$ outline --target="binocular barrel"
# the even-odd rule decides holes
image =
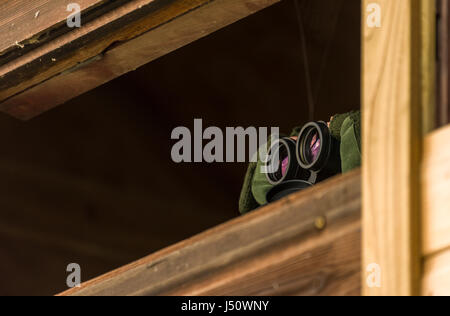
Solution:
[[[301,180],[309,183],[314,184],[341,172],[340,147],[339,140],[333,137],[330,132],[328,125],[324,122],[320,121],[318,122],[310,122],[303,127],[297,138],[281,138],[271,145],[268,158],[266,165],[268,172],[266,175],[268,181],[273,185],[278,185],[285,182],[295,180]]]

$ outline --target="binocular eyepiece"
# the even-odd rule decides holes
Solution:
[[[266,163],[266,170],[268,170],[266,177],[270,184],[277,186],[283,184],[284,190],[290,187],[292,192],[292,185],[297,186],[300,190],[333,176],[341,172],[340,145],[339,141],[331,135],[327,123],[321,121],[317,122],[310,122],[304,126],[297,137],[289,138],[281,138],[271,145],[268,155],[268,159]],[[269,192],[269,196],[273,196],[274,192]],[[268,197],[269,202],[272,197]]]

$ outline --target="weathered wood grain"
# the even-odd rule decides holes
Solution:
[[[163,55],[279,1],[280,0],[182,0],[133,0],[125,3],[86,23],[79,29],[72,30],[33,49],[19,58],[15,58],[0,67],[0,110],[22,119],[28,119],[38,114],[119,76]]]
[[[83,284],[81,288],[69,290],[61,295],[239,295],[277,295],[281,294],[302,295],[338,295],[351,294],[356,295],[360,293],[360,209],[361,203],[360,172],[356,171],[346,175],[340,176],[257,211],[229,222],[115,271]],[[315,224],[318,218],[326,220],[326,227],[322,230],[318,229]]]
[[[21,56],[32,49],[42,45],[71,30],[66,23],[68,17],[72,12],[68,10],[68,5],[75,2],[71,0],[37,0],[33,1],[21,0],[16,0],[12,1],[5,1],[0,4],[0,64],[4,64],[8,61]],[[82,22],[87,23],[106,12],[115,8],[129,0],[81,0],[76,2],[80,6]]]
[[[297,238],[288,243],[281,244],[252,258],[228,266],[213,276],[208,276],[186,282],[179,287],[163,293],[165,295],[208,295],[242,296],[251,295],[287,295],[356,296],[361,295],[360,282],[360,261],[361,227],[359,219],[355,217],[338,225],[332,225],[319,236]]]
[[[427,55],[431,50],[422,49],[424,30],[423,18],[425,9],[431,4],[427,1],[409,0],[395,1],[385,0],[373,1],[365,0],[363,4],[363,68],[362,72],[363,116],[363,213],[362,217],[363,235],[363,269],[374,263],[381,267],[381,287],[370,288],[364,281],[363,290],[364,295],[413,295],[419,293],[420,281],[420,227],[419,223],[420,205],[420,176],[419,167],[423,129],[421,113],[434,104],[421,104],[432,93],[427,89],[434,89],[433,84],[422,81],[424,69],[434,61],[435,56]],[[381,27],[370,27],[367,21],[369,16],[368,5],[374,3],[379,4],[381,8]]]

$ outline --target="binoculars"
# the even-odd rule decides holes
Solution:
[[[268,152],[268,158],[266,162],[266,176],[268,181],[273,187],[267,194],[267,201],[270,203],[280,199],[290,194],[307,188],[317,183],[335,175],[341,173],[340,143],[338,139],[334,138],[331,134],[327,124],[322,121],[308,123],[304,126],[297,137],[279,139],[272,144]]]

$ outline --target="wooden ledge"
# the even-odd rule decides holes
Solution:
[[[79,288],[74,288],[59,295],[359,295],[361,283],[360,277],[361,243],[360,215],[361,203],[361,175],[359,170],[337,177],[242,217],[233,220],[159,252],[93,280],[85,283]]]
[[[73,29],[66,26],[65,19],[71,12],[66,12],[69,1],[49,0],[30,1],[26,0],[16,0],[0,5],[0,32],[0,55],[0,110],[21,119],[26,120],[141,66],[157,58],[194,41],[279,1],[280,0],[125,0],[114,1],[102,0],[78,0],[82,8],[82,27]]]

